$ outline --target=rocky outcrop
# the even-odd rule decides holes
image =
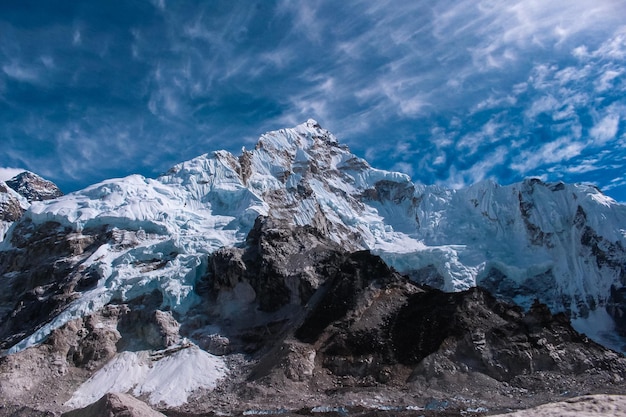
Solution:
[[[563,401],[545,404],[530,409],[495,415],[492,417],[550,417],[554,416],[567,417],[622,417],[626,416],[626,396],[620,395],[585,395],[587,396],[576,397]]]
[[[0,243],[4,240],[5,234],[13,223],[19,220],[32,202],[51,199],[64,195],[55,184],[29,172],[24,172],[5,182],[0,182]]]
[[[116,344],[121,336],[115,328],[121,308],[115,306],[107,306],[99,313],[75,320],[56,330],[40,345],[15,354],[0,357],[0,401],[10,409],[19,406],[28,407],[34,410],[45,410],[52,415],[57,415],[64,410],[63,404],[69,399],[79,383],[112,358],[116,351]],[[0,416],[13,415],[10,413],[6,414],[0,408]]]
[[[328,239],[318,230],[310,226],[289,227],[282,221],[266,217],[259,217],[249,234],[244,248],[226,248],[218,250],[209,256],[207,271],[196,285],[196,290],[206,301],[198,308],[210,318],[211,324],[222,326],[231,343],[238,341],[245,351],[255,351],[275,339],[276,335],[297,321],[308,301],[323,283],[342,253],[338,245]],[[212,351],[208,346],[217,342],[211,339],[204,345]],[[188,326],[183,329],[189,334],[193,331]],[[223,348],[218,345],[218,352]]]
[[[479,374],[508,385],[545,391],[553,390],[549,383],[537,384],[535,376],[546,373],[583,379],[594,373],[604,373],[608,381],[621,382],[626,376],[626,361],[623,357],[600,346],[574,331],[563,314],[553,316],[545,305],[537,303],[526,313],[513,305],[498,301],[483,289],[478,288],[456,293],[447,293],[424,287],[418,287],[385,266],[378,258],[364,252],[351,255],[339,268],[339,272],[326,283],[327,291],[295,334],[299,340],[316,346],[324,367],[336,375],[354,379],[355,383],[369,380],[383,383],[411,371],[405,383],[426,383],[432,380],[454,380],[463,375]],[[393,367],[406,369],[392,371]]]
[[[64,405],[82,382],[99,370],[120,352],[129,351],[150,350],[163,355],[166,350],[179,341],[178,324],[169,312],[158,310],[159,294],[154,293],[149,299],[136,300],[126,304],[109,304],[96,313],[69,322],[65,325],[53,331],[47,339],[39,345],[10,355],[0,357],[0,399],[7,404],[7,409],[13,410],[23,406],[36,411],[43,407],[56,415],[68,409]],[[0,416],[11,415],[6,413],[0,407]],[[170,350],[180,349],[179,345]],[[152,359],[156,361],[156,353]]]

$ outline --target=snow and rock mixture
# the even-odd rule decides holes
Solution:
[[[371,249],[391,265],[420,282],[448,291],[459,291],[479,285],[528,309],[536,297],[555,311],[567,312],[579,329],[613,348],[622,349],[622,341],[613,335],[626,332],[625,312],[626,208],[587,185],[547,184],[535,179],[504,187],[488,181],[458,191],[414,184],[407,175],[373,169],[312,119],[294,128],[267,133],[260,138],[256,147],[237,156],[221,150],[181,163],[156,180],[135,176],[109,180],[69,195],[32,205],[3,244],[8,256],[21,249],[17,234],[55,227],[65,230],[68,237],[113,235],[108,241],[101,240],[92,257],[80,260],[75,267],[94,272],[97,283],[36,332],[13,347],[13,352],[41,341],[54,328],[118,297],[125,300],[150,292],[156,285],[164,289],[164,307],[183,315],[198,299],[193,290],[194,280],[204,272],[206,255],[220,248],[243,244],[258,215],[269,215],[293,224],[314,226],[347,249]],[[20,273],[11,268],[3,268],[1,275]],[[63,259],[74,262],[70,254]]]
[[[512,404],[537,389],[536,402],[552,400],[563,390],[583,392],[618,390],[624,376],[624,358],[587,338],[623,352],[626,329],[626,209],[590,185],[549,184],[533,179],[504,187],[488,181],[458,191],[416,184],[406,175],[372,168],[311,119],[302,125],[261,135],[256,147],[237,156],[220,150],[177,165],[155,180],[136,175],[108,180],[62,197],[27,174],[12,187],[0,185],[0,210],[6,235],[0,243],[0,368],[0,396],[8,403],[38,405],[58,413],[93,403],[108,392],[129,393],[160,409],[176,408],[193,412],[233,412],[279,404],[291,409],[308,406],[422,407],[426,395],[448,401],[451,388],[470,401],[455,401],[458,407],[482,407],[491,400],[501,405]],[[569,320],[587,334],[583,337],[569,327]],[[463,393],[467,386],[480,387],[479,392]]]
[[[31,172],[25,171],[5,182],[0,181],[0,243],[4,238],[5,234],[13,223],[21,218],[22,214],[26,211],[32,202],[53,199],[64,195],[57,185]]]
[[[12,189],[4,182],[0,181],[0,242],[3,240],[4,236],[12,224],[16,221],[20,219],[23,214],[30,205],[26,199]]]

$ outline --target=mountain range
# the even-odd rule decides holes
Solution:
[[[56,415],[87,407],[84,415],[97,415],[92,405],[135,401],[128,393],[168,415],[231,413],[335,412],[455,410],[476,413],[534,405],[563,396],[595,392],[621,393],[626,371],[626,209],[592,185],[543,182],[534,178],[503,187],[489,180],[458,190],[414,183],[406,174],[377,170],[353,153],[313,119],[296,127],[262,134],[254,150],[242,149],[240,156],[219,150],[179,164],[155,179],[135,176],[108,180],[64,196],[54,184],[28,172],[0,185],[0,350],[0,396],[6,405],[0,415]]]

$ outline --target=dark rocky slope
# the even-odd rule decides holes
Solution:
[[[6,181],[7,185],[21,195],[26,198],[29,202],[49,200],[62,196],[63,193],[56,184],[43,178],[38,175],[28,171],[25,171]]]
[[[482,288],[456,293],[448,293],[417,285],[388,267],[382,260],[366,251],[352,253],[342,252],[310,228],[282,228],[268,220],[259,220],[245,249],[230,249],[214,254],[204,285],[211,288],[213,304],[223,292],[241,283],[248,283],[257,293],[253,303],[257,316],[268,320],[238,331],[239,336],[255,342],[242,345],[251,358],[251,371],[243,374],[241,382],[228,388],[249,407],[267,407],[273,403],[295,408],[309,404],[344,404],[365,403],[376,396],[392,403],[407,405],[422,403],[438,398],[459,409],[472,404],[487,404],[491,408],[531,404],[578,393],[611,391],[620,393],[626,373],[626,359],[573,331],[565,314],[552,315],[545,305],[536,302],[527,313],[513,305],[498,301]],[[308,271],[307,279],[297,275],[303,271]],[[269,294],[256,289],[271,287]]]

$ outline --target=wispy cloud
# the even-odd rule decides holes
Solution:
[[[584,144],[574,141],[568,137],[562,137],[558,139],[544,144],[535,149],[532,149],[521,152],[517,158],[518,162],[511,163],[511,168],[524,175],[528,174],[542,165],[560,163],[571,159],[581,154],[584,148]]]
[[[394,0],[296,3],[284,0],[261,2],[255,5],[220,0],[186,5],[164,0],[118,4],[90,1],[79,7],[70,2],[57,8],[43,5],[35,11],[0,9],[0,32],[0,138],[13,150],[0,155],[0,166],[44,166],[49,174],[77,187],[102,178],[136,172],[150,175],[171,163],[222,147],[236,152],[265,130],[292,125],[314,116],[359,155],[370,156],[373,166],[410,172],[418,182],[457,185],[488,178],[509,183],[529,174],[578,180],[589,174],[600,184],[610,184],[616,173],[626,162],[619,159],[626,151],[616,146],[625,139],[626,47],[625,4],[609,0],[539,1],[444,0],[433,3]]]

